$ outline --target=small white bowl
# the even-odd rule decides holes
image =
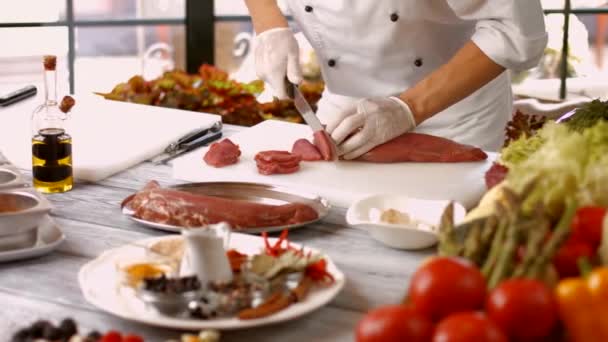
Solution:
[[[373,238],[393,248],[410,250],[428,248],[437,243],[437,228],[444,210],[450,201],[445,200],[422,200],[399,195],[376,195],[358,200],[349,207],[346,218],[348,224],[368,231]],[[413,222],[402,224],[385,223],[374,218],[375,214],[389,209],[393,209],[406,214],[411,218]],[[460,203],[454,203],[454,219],[455,223],[463,221],[466,211]]]
[[[51,208],[50,203],[41,197],[33,193],[26,190],[6,190],[0,192],[0,238],[7,237],[14,235],[21,234],[36,228],[44,217],[50,212]]]

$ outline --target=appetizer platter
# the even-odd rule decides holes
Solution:
[[[188,235],[163,237],[141,240],[106,252],[81,268],[78,278],[82,292],[87,301],[104,311],[125,319],[162,327],[191,330],[200,329],[239,329],[266,325],[295,319],[325,305],[339,293],[345,284],[345,277],[327,256],[316,250],[302,247],[289,242],[285,230],[278,239],[234,233],[229,236],[224,258],[218,254],[207,260],[206,272],[193,274],[183,270],[186,258],[193,252],[191,242],[201,240],[189,239]],[[223,260],[228,262],[230,274],[219,272]],[[208,247],[201,252],[209,254],[212,248]],[[199,280],[204,277],[223,280]]]
[[[297,217],[297,212],[279,224],[275,225],[252,218],[252,226],[241,226],[230,221],[230,213],[226,213],[222,218],[233,224],[235,228],[248,233],[275,232],[297,228],[320,221],[329,213],[330,206],[327,200],[318,196],[304,192],[291,190],[283,187],[254,183],[230,182],[208,182],[206,183],[187,183],[170,187],[166,189],[178,191],[177,196],[188,194],[195,195],[188,198],[195,202],[203,196],[211,201],[225,200],[218,205],[222,210],[235,213],[236,208],[232,207],[240,204],[244,206],[255,205],[255,210],[279,210],[288,206],[300,205],[309,208],[310,215]],[[155,210],[146,204],[138,205],[132,201],[137,199],[137,195],[146,196],[144,191],[130,196],[122,202],[122,213],[133,220],[151,228],[173,232],[179,232],[185,228],[195,228],[200,225],[196,222],[171,220],[148,214],[146,209]],[[220,223],[218,221],[208,223]]]

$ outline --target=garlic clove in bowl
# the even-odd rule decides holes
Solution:
[[[349,225],[369,231],[372,237],[392,248],[405,249],[421,249],[430,247],[437,243],[437,228],[442,214],[449,201],[445,200],[423,200],[400,195],[376,195],[358,200],[349,207],[346,219]],[[465,210],[462,205],[455,203],[455,222],[459,222],[464,218]]]

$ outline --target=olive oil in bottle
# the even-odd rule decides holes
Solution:
[[[32,117],[32,158],[33,186],[39,191],[45,193],[52,193],[65,192],[71,190],[73,186],[72,155],[72,138],[66,132],[65,128],[69,110],[74,104],[74,100],[67,95],[63,100],[60,106],[57,101],[56,86],[56,56],[44,56],[45,103],[36,109]]]
[[[39,133],[32,138],[33,179],[34,187],[42,192],[49,193],[62,192],[69,191],[73,186],[72,163],[72,138],[62,129],[52,128],[40,129]]]

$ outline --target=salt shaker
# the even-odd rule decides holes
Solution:
[[[230,234],[230,226],[225,223],[219,223],[205,228],[189,229],[182,230],[182,235],[184,238],[186,247],[185,252],[180,268],[180,276],[196,275],[203,286],[206,287],[209,282],[220,283],[230,283],[233,279],[233,275],[225,248],[227,246]]]

